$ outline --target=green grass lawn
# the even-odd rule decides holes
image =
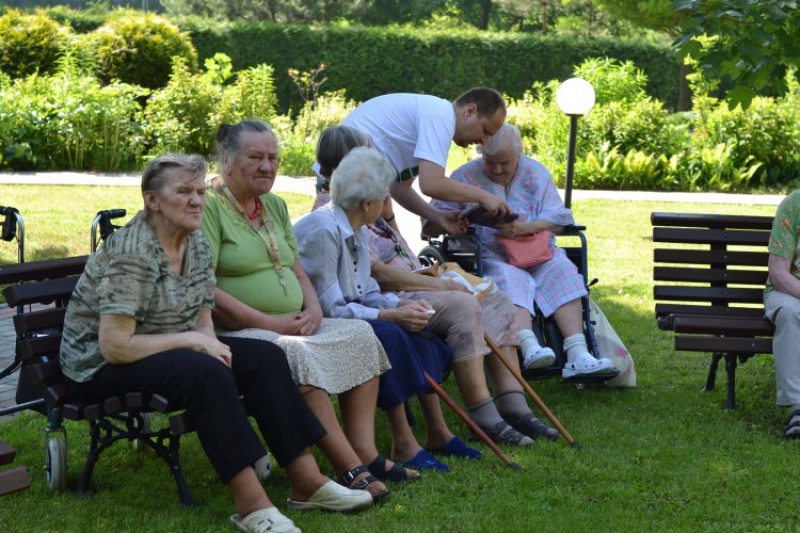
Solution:
[[[604,531],[797,531],[800,487],[790,473],[800,471],[800,447],[781,438],[785,413],[776,406],[772,356],[757,356],[739,368],[737,392],[740,406],[736,411],[725,411],[724,373],[719,375],[717,391],[702,393],[708,360],[706,355],[674,352],[671,334],[658,330],[653,317],[651,211],[774,214],[774,207],[587,200],[573,203],[576,219],[588,227],[590,277],[599,279],[592,292],[634,357],[639,382],[636,389],[579,388],[551,379],[531,385],[582,447],[576,451],[563,442],[538,442],[526,449],[504,449],[524,469],[512,471],[481,444],[486,456],[480,461],[452,460],[450,474],[427,474],[420,483],[392,485],[393,493],[386,503],[355,516],[286,512],[305,531],[467,532]],[[189,532],[234,531],[226,522],[233,506],[227,490],[218,484],[194,434],[182,440],[182,459],[188,482],[200,506],[190,509],[180,507],[172,479],[162,461],[150,453],[137,453],[121,442],[105,453],[95,471],[92,495],[52,494],[45,486],[43,470],[45,417],[26,411],[0,426],[0,437],[20,450],[15,464],[27,465],[34,484],[28,491],[0,498],[0,532],[83,531]],[[72,254],[88,252],[88,225],[98,208],[124,207],[132,211],[139,205],[138,195],[112,188],[50,187],[29,199],[26,186],[0,186],[1,202],[21,208],[28,224],[31,255],[62,249]],[[86,424],[67,425],[71,483],[79,477],[87,449]],[[283,510],[288,487],[284,473],[278,468],[265,487]],[[388,454],[390,443],[384,417],[378,416],[378,446]],[[452,429],[462,435],[467,428],[447,410]],[[308,205],[307,197],[286,198],[302,212]],[[459,400],[452,379],[445,386]],[[4,249],[3,261],[16,257]],[[323,471],[330,469],[320,457]]]

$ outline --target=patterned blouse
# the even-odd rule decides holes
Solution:
[[[211,253],[207,242],[199,230],[192,233],[187,240],[183,271],[180,275],[171,270],[169,261],[143,212],[139,212],[128,224],[114,233],[101,249],[91,256],[70,300],[66,314],[60,356],[62,370],[67,377],[77,382],[88,382],[95,373],[108,364],[100,352],[98,330],[101,315],[121,315],[136,318],[135,334],[155,334],[187,331],[195,327],[201,307],[213,308],[215,279],[211,266]]]
[[[791,274],[800,280],[800,191],[794,191],[783,200],[777,209],[768,245],[768,252],[782,258],[791,259]],[[764,294],[765,298],[774,288],[768,278]]]

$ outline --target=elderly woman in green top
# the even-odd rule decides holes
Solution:
[[[278,164],[278,143],[273,131],[264,122],[249,120],[233,125],[223,125],[217,135],[220,175],[212,180],[202,229],[211,246],[217,280],[215,322],[228,331],[226,335],[272,340],[286,351],[294,378],[309,405],[328,432],[318,444],[346,486],[368,489],[377,500],[388,495],[387,487],[364,467],[379,457],[374,438],[374,422],[379,376],[390,367],[385,351],[366,322],[350,320],[323,319],[317,295],[298,259],[297,246],[285,202],[270,192],[276,176]],[[340,425],[328,395],[338,395],[344,430]],[[406,475],[413,477],[417,473],[409,470]]]
[[[61,366],[72,387],[87,403],[130,392],[165,395],[176,408],[184,408],[219,479],[230,487],[238,513],[231,518],[240,530],[257,533],[301,531],[271,503],[251,466],[266,453],[245,414],[245,407],[257,424],[279,463],[286,469],[291,485],[289,508],[352,511],[373,504],[368,492],[343,488],[322,475],[307,447],[324,436],[324,431],[294,387],[284,353],[271,342],[215,336],[211,319],[215,283],[208,244],[198,230],[205,205],[205,162],[200,156],[166,155],[154,159],[143,172],[142,187],[145,209],[112,236],[100,251],[90,257],[67,308],[60,356]]]

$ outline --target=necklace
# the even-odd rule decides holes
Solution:
[[[286,296],[288,294],[286,280],[280,256],[279,241],[272,223],[266,211],[261,211],[261,201],[259,197],[256,197],[256,210],[252,218],[244,210],[241,205],[230,190],[221,173],[211,181],[213,187],[218,192],[230,203],[243,218],[253,220],[258,217],[263,225],[267,230],[269,238],[265,237],[262,232],[250,226],[251,228],[262,241],[265,245],[268,254],[273,263],[280,284]]]
[[[408,253],[399,241],[391,227],[388,226],[382,217],[379,217],[374,224],[366,225],[375,234],[384,239],[389,239],[395,244],[394,249],[397,254],[402,257],[407,257]]]
[[[252,214],[246,214],[246,217],[251,221],[252,221],[256,220],[259,216],[261,212],[261,203],[259,198],[256,198],[255,207],[255,209]]]

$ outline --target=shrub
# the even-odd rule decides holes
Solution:
[[[142,123],[148,154],[153,157],[166,152],[176,152],[195,153],[208,156],[212,153],[212,143],[215,131],[208,119],[218,108],[222,98],[222,86],[210,77],[199,74],[192,74],[184,58],[177,58],[173,65],[168,84],[150,97],[142,116]]]
[[[53,71],[61,49],[67,44],[71,37],[71,31],[47,16],[45,12],[38,10],[33,14],[22,14],[19,10],[10,9],[0,19],[0,70],[15,78],[20,78],[37,72],[43,74]]]
[[[95,31],[84,36],[85,44],[97,54],[98,76],[105,84],[114,79],[152,89],[164,87],[168,82],[174,58],[178,57],[182,59],[190,72],[195,71],[197,67],[197,54],[188,35],[182,32],[172,23],[157,15],[126,10],[114,11],[106,23]]]
[[[26,78],[4,83],[0,99],[0,123],[2,127],[2,163],[6,167],[18,170],[40,169],[117,170],[136,168],[142,149],[142,141],[139,127],[134,119],[141,109],[136,100],[146,91],[139,87],[118,83],[103,87],[94,76],[81,70],[69,54],[61,60],[57,72],[51,76],[32,75]]]
[[[356,107],[356,103],[346,98],[344,91],[336,91],[318,96],[316,101],[310,100],[304,105],[293,124],[288,116],[277,117],[272,123],[281,145],[281,165],[280,172],[289,175],[297,175],[306,176],[312,173],[311,168],[315,160],[315,155],[317,140],[322,131],[326,128],[338,124]]]
[[[182,58],[175,62],[168,85],[152,95],[142,116],[143,125],[149,155],[154,157],[164,152],[173,151],[197,153],[210,157],[213,153],[215,133],[222,123],[239,121],[244,118],[253,117],[268,121],[274,116],[275,98],[272,70],[268,65],[259,65],[233,74],[230,58],[223,54],[219,54],[205,62],[206,72],[192,74]],[[234,76],[234,84],[225,85]]]

